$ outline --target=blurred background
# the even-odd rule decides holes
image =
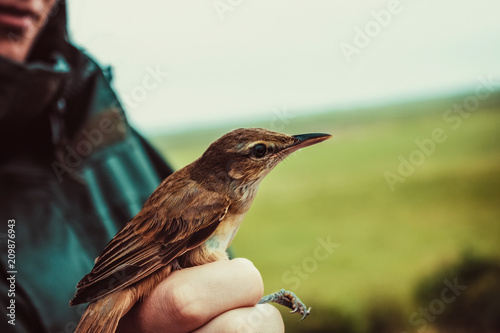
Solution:
[[[322,132],[334,134],[334,139],[294,154],[267,177],[232,246],[235,255],[251,259],[262,273],[267,294],[283,288],[293,290],[313,311],[304,322],[283,310],[287,332],[500,332],[500,70],[500,2],[492,0],[464,1],[318,1],[312,2],[223,0],[199,1],[69,1],[68,5],[71,37],[103,65],[113,67],[114,84],[132,124],[151,140],[176,170],[198,158],[211,142],[233,128],[258,126],[291,134]]]

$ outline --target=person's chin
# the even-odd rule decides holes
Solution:
[[[16,41],[17,39],[24,38],[22,37],[26,35],[26,30],[21,28],[9,26],[5,26],[1,24],[0,25],[0,38],[7,38],[11,40],[12,41]]]

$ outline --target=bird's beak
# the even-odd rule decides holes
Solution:
[[[288,152],[286,153],[291,153],[299,149],[313,145],[326,140],[332,137],[330,134],[322,133],[312,133],[308,134],[303,134],[291,136],[297,141],[286,147],[286,148],[282,150]]]

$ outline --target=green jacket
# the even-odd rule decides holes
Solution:
[[[154,150],[128,123],[120,103],[110,86],[109,71],[103,70],[89,57],[65,40],[65,8],[62,2],[61,9],[44,32],[27,64],[22,65],[0,57],[0,224],[1,264],[0,296],[3,314],[0,324],[0,332],[73,332],[86,305],[70,307],[68,303],[74,294],[77,282],[91,270],[95,258],[119,229],[135,215],[162,179],[171,174],[171,169]],[[59,40],[55,39],[54,31],[58,32]]]

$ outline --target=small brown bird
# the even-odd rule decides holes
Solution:
[[[320,142],[330,138],[330,134],[307,134],[291,136],[263,129],[237,129],[214,141],[200,158],[166,178],[147,200],[142,209],[122,230],[118,232],[95,261],[95,267],[78,283],[76,293],[69,305],[90,302],[75,332],[80,333],[115,332],[119,321],[137,301],[145,297],[174,270],[203,264],[227,258],[226,250],[236,234],[244,216],[250,207],[261,181],[277,164],[294,151]],[[305,317],[310,312],[293,293],[283,290],[263,298],[260,303],[275,302],[286,306]]]

